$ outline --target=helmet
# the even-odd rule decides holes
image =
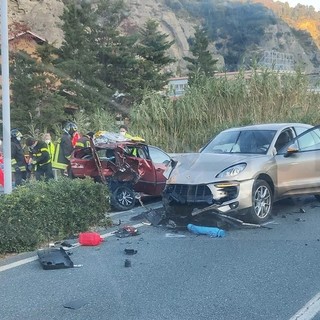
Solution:
[[[77,125],[73,122],[69,122],[65,125],[64,130],[64,131],[72,136],[73,136],[73,135],[77,130]]]
[[[26,144],[29,148],[30,147],[35,144],[36,141],[37,140],[31,137],[30,137],[26,139]]]
[[[21,139],[22,137],[22,133],[17,129],[12,129],[11,132],[11,137],[14,138]]]

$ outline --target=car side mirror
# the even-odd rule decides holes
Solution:
[[[287,149],[285,155],[284,153],[284,157],[288,157],[293,154],[298,152],[299,150],[298,146],[296,144],[293,144],[289,145]]]

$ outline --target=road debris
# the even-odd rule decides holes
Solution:
[[[87,301],[80,299],[72,301],[71,301],[67,303],[64,304],[63,307],[66,308],[75,310],[78,309],[87,304]]]
[[[126,225],[114,232],[113,233],[116,237],[121,238],[132,236],[133,236],[139,235],[139,232],[137,228],[130,226]]]
[[[100,236],[100,234],[96,232],[84,232],[79,234],[79,243],[83,246],[96,246],[100,244],[105,240]]]
[[[208,206],[202,209],[197,209],[193,210],[192,215],[193,217],[198,215],[200,214],[207,213],[221,221],[229,224],[235,227],[260,228],[262,228],[271,229],[273,228],[264,225],[249,223],[243,221],[234,217],[221,213],[217,212],[216,209],[217,205],[216,204]]]
[[[300,208],[299,211],[295,211],[291,213],[306,213],[306,211],[302,208]]]
[[[188,224],[187,227],[188,230],[193,233],[199,235],[208,235],[211,237],[223,237],[226,235],[225,230],[214,227],[199,226],[192,224]]]
[[[137,253],[138,251],[133,249],[124,249],[125,254],[130,255],[138,254]]]
[[[166,232],[165,237],[172,238],[185,238],[186,236],[186,235],[174,233],[167,233]]]
[[[129,259],[125,259],[125,261],[124,266],[127,267],[131,267],[131,261]]]
[[[163,212],[154,210],[155,209],[150,209],[144,213],[145,218],[151,223],[151,225],[155,226],[159,225],[161,221],[165,218],[163,214]]]
[[[71,268],[75,267],[67,252],[61,247],[60,249],[55,248],[41,249],[37,251],[37,254],[39,258],[40,263],[44,270],[60,269],[65,268]]]

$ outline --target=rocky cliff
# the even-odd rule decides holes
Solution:
[[[184,9],[174,10],[168,6],[166,0],[125,0],[131,10],[126,22],[123,25],[124,30],[128,32],[136,26],[142,26],[147,19],[151,18],[159,22],[161,30],[169,35],[170,39],[174,39],[175,43],[171,50],[171,54],[179,61],[171,67],[174,73],[180,68],[185,72],[185,65],[182,57],[188,55],[189,51],[188,38],[192,37],[194,32],[194,26],[200,23],[201,19],[197,18]],[[60,28],[61,24],[59,17],[62,14],[64,5],[61,0],[8,0],[8,15],[9,25],[15,22],[22,22],[29,26],[31,31],[46,39],[57,46],[62,44],[63,34]],[[316,71],[320,64],[320,54],[317,48],[312,47],[312,44],[303,44],[292,31],[288,24],[279,19],[276,24],[268,26],[265,31],[263,36],[258,43],[245,49],[243,60],[249,61],[252,55],[261,56],[264,50],[271,50],[292,53],[296,62],[300,65],[304,67],[306,72],[312,72]],[[224,54],[225,46],[222,45],[218,50],[216,43],[221,43],[221,39],[216,39],[211,43],[210,48],[214,56],[219,59],[219,67],[224,67]]]

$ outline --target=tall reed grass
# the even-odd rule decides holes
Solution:
[[[132,124],[130,130],[134,134],[144,137],[148,143],[158,146],[169,152],[189,152],[196,151],[221,130],[230,127],[252,124],[278,122],[300,122],[314,124],[320,123],[320,94],[313,93],[308,90],[308,83],[306,77],[298,72],[292,73],[283,73],[268,71],[253,71],[249,78],[242,71],[234,79],[228,79],[227,76],[216,78],[201,78],[198,83],[190,88],[183,97],[173,100],[154,93],[145,97],[141,104],[134,106],[130,115]]]

